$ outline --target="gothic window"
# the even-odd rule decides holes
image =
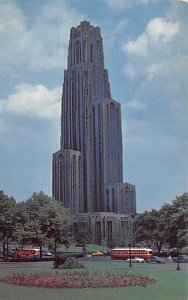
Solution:
[[[115,190],[116,189],[112,188],[112,211],[115,211]]]
[[[116,121],[117,119],[116,114],[116,110],[115,106],[113,102],[110,103],[110,108],[109,115],[110,115],[109,119],[110,132],[111,154],[111,165],[113,169],[112,173],[113,172],[116,170],[117,162],[117,130]]]
[[[72,174],[73,174],[72,179],[73,181],[72,180],[73,198],[73,211],[75,214],[76,210],[76,157],[77,156],[73,155],[72,162]]]
[[[81,60],[81,46],[79,41],[76,41],[75,50],[75,59],[77,65]]]
[[[106,210],[108,213],[110,209],[109,208],[109,198],[107,198]]]
[[[64,196],[63,193],[64,189],[63,189],[64,173],[64,158],[62,154],[60,154],[59,157],[59,198],[62,203],[63,201]]]
[[[73,185],[75,183],[76,173],[76,157],[77,156],[73,155]]]
[[[101,244],[102,237],[101,234],[101,223],[102,222],[98,221],[96,223],[96,240],[97,244]]]
[[[93,44],[91,44],[91,48],[90,57],[90,61],[93,62]]]
[[[88,96],[88,91],[89,93],[88,88],[88,73],[86,69],[84,72],[84,95],[87,96]]]
[[[82,197],[81,182],[81,159],[79,156],[78,161],[78,169],[79,175],[78,173],[79,179],[79,212],[82,212]]]
[[[98,39],[96,45],[97,45],[97,49],[100,49],[101,45],[100,41]]]
[[[60,165],[62,163],[63,159],[63,155],[61,154],[59,155],[59,159]]]
[[[128,221],[121,221],[121,224],[122,234],[128,235]]]
[[[102,57],[101,48],[101,42],[98,40],[97,39],[96,46],[96,51],[97,49],[96,53],[97,65],[99,65]]]
[[[106,199],[106,203],[107,201],[106,206],[106,210],[109,211],[109,207],[110,209],[109,204],[109,191],[110,190],[106,189],[106,197],[107,195]]]
[[[99,103],[98,105],[98,137],[99,141],[98,139],[99,159],[99,176],[103,175],[102,174],[102,130],[101,115],[101,107]]]
[[[107,238],[108,246],[111,247],[112,245],[112,221],[107,221]]]

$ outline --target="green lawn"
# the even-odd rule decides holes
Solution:
[[[59,289],[41,288],[17,286],[0,282],[0,300],[70,300],[115,300],[133,300],[188,300],[188,270],[177,271],[175,264],[171,265],[169,270],[166,269],[167,265],[134,264],[132,268],[128,268],[128,263],[119,261],[85,261],[85,267],[90,271],[94,271],[103,272],[107,270],[115,272],[128,272],[132,274],[139,274],[146,275],[151,278],[154,278],[157,282],[149,286],[145,287],[115,288],[109,288],[93,289],[89,288],[83,289]],[[36,263],[27,263],[27,267],[23,267],[21,263],[17,269],[10,264],[3,268],[1,267],[5,265],[0,264],[0,278],[13,273],[30,273],[50,271],[51,272],[63,272],[63,270],[58,269],[57,271],[52,268],[52,262],[40,262]]]

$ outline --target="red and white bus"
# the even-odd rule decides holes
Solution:
[[[134,248],[116,248],[111,250],[110,255],[112,259],[127,259],[131,257],[138,257],[146,259],[148,259],[153,256],[153,251],[151,249],[145,248],[136,248],[132,247]]]
[[[40,249],[38,248],[17,248],[15,252],[16,252],[16,257],[21,257],[19,258],[28,257],[39,257],[40,255]]]

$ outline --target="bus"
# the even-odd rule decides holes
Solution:
[[[16,252],[15,255],[16,253],[16,257],[21,258],[38,257],[40,257],[40,249],[38,248],[17,248],[15,252]]]
[[[136,248],[132,247],[134,248],[115,248],[111,250],[110,255],[112,259],[127,259],[131,257],[131,258],[136,257],[147,259],[148,259],[153,256],[153,252],[152,249],[146,248]]]

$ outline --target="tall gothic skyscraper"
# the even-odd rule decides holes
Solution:
[[[68,53],[68,59],[67,68],[64,72],[64,78],[62,100],[61,129],[60,150],[53,155],[53,195],[55,199],[61,202],[63,206],[70,208],[72,212],[75,216],[83,213],[102,212],[107,212],[131,214],[136,214],[136,202],[135,189],[134,185],[123,183],[121,112],[120,104],[111,98],[110,86],[108,76],[108,72],[104,67],[103,41],[101,35],[99,27],[95,27],[86,21],[82,21],[79,26],[71,29]]]

